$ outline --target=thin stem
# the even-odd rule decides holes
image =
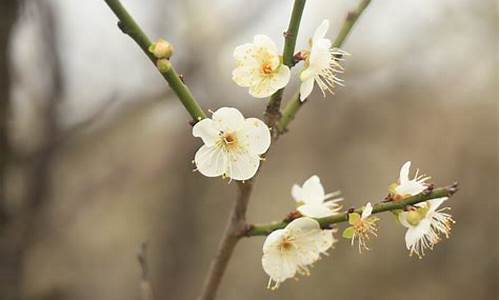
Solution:
[[[332,46],[332,47],[337,48],[341,47],[357,21],[366,8],[370,4],[371,0],[362,0],[356,9],[348,13],[342,26]],[[289,124],[295,117],[303,103],[305,102],[301,102],[299,93],[296,93],[288,103],[283,112],[280,119],[277,122],[277,134],[280,135],[286,132]]]
[[[152,53],[150,53],[148,49],[151,44],[150,40],[120,2],[119,0],[104,0],[118,18],[119,19],[118,26],[123,32],[131,37],[155,65],[156,65],[157,60]],[[164,78],[175,93],[193,119],[194,123],[206,117],[206,115],[198,103],[194,98],[188,87],[183,83],[173,66],[164,71],[160,71]]]
[[[283,52],[283,63],[291,68],[294,64],[294,54],[297,36],[299,31],[300,23],[306,0],[295,0],[292,10],[292,12],[287,31],[284,34],[285,40]],[[281,102],[284,90],[284,87],[274,93],[270,98],[268,105],[267,104],[265,115],[266,119],[266,123],[269,127],[274,128],[276,123],[281,116],[280,112]]]
[[[362,0],[356,9],[348,13],[342,26],[332,46],[333,47],[337,48],[341,47],[354,26],[358,19],[367,7],[370,4],[371,0]]]
[[[300,95],[298,91],[297,91],[295,95],[293,96],[292,100],[288,102],[281,117],[278,121],[276,125],[277,130],[279,135],[280,135],[286,132],[288,124],[294,119],[298,111],[301,107],[305,103],[307,99],[303,100],[305,101],[300,101]]]
[[[233,209],[229,218],[221,241],[218,248],[217,253],[210,266],[209,272],[207,274],[202,292],[198,300],[214,300],[217,292],[226,269],[236,245],[240,239],[247,231],[246,214],[248,203],[253,187],[253,182],[250,181],[245,183],[238,182],[239,192],[239,196],[234,204]]]
[[[450,186],[432,190],[431,192],[419,194],[400,201],[395,201],[381,202],[374,205],[372,214],[403,209],[407,206],[413,205],[427,200],[452,196],[457,190],[457,185],[455,184]],[[249,229],[245,235],[246,236],[261,236],[269,234],[275,230],[284,228],[291,220],[287,219],[282,221],[266,224],[254,225],[250,225]],[[353,211],[350,210],[343,213],[337,214],[329,217],[319,218],[316,219],[324,229],[330,225],[348,221],[348,214],[354,212],[361,214],[363,209],[362,207],[361,207]]]

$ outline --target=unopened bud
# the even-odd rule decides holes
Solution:
[[[174,50],[172,45],[168,42],[163,39],[158,39],[155,43],[151,44],[148,50],[153,54],[156,58],[161,59],[165,58],[168,59],[172,56]]]
[[[158,59],[157,62],[157,67],[161,73],[164,73],[170,70],[171,66],[171,64],[169,60],[165,58],[161,59]]]

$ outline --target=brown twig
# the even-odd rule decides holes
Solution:
[[[204,285],[202,292],[198,300],[214,300],[221,281],[230,259],[237,243],[247,230],[246,217],[246,212],[249,200],[253,187],[253,182],[250,181],[245,183],[238,182],[239,191],[239,195],[235,202],[220,243],[215,257],[212,262],[207,276]]]
[[[149,277],[149,270],[146,257],[147,253],[147,242],[142,242],[139,247],[137,253],[137,259],[141,268],[141,285],[140,283],[141,291],[141,300],[153,300],[154,296],[152,286]]]

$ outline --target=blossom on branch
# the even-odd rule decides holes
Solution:
[[[289,82],[290,76],[290,71],[288,66],[284,65],[274,42],[268,37],[264,35],[256,35],[252,43],[246,43],[235,48],[233,55],[236,61],[236,67],[232,73],[233,81],[240,86],[249,88],[249,94],[257,98],[264,98],[270,96],[278,90],[284,87]]]
[[[302,215],[315,218],[320,218],[330,216],[341,211],[342,206],[338,203],[344,199],[340,198],[334,198],[341,193],[338,192],[326,194],[318,176],[314,175],[305,181],[302,187],[296,184],[292,188],[291,194],[295,201],[301,205],[297,209]]]
[[[221,176],[243,181],[251,178],[256,174],[261,159],[260,155],[264,154],[269,148],[271,141],[270,129],[261,120],[254,118],[245,118],[236,108],[223,107],[214,112],[211,118],[206,118],[196,123],[193,128],[193,136],[201,138],[205,144],[196,152],[194,161],[199,172],[208,177],[216,177]]]
[[[358,249],[361,254],[362,249],[369,250],[369,249],[366,243],[370,239],[370,235],[377,236],[376,232],[377,230],[376,226],[376,222],[379,221],[379,217],[371,216],[373,208],[369,201],[363,209],[361,216],[357,213],[350,213],[348,221],[351,226],[347,227],[342,234],[344,238],[351,240],[351,245],[354,245],[356,239],[358,242]]]
[[[447,207],[438,209],[442,203],[448,199],[448,197],[443,197],[430,200],[416,204],[412,210],[400,212],[398,218],[401,224],[408,229],[405,236],[406,247],[410,252],[410,256],[415,254],[420,258],[425,255],[424,251],[428,249],[432,250],[434,245],[440,241],[442,234],[448,239],[451,229],[451,225],[455,222],[450,214],[442,212],[451,208]]]
[[[294,220],[283,229],[279,229],[272,232],[266,239],[263,246],[263,250],[262,265],[264,270],[270,277],[268,284],[268,288],[275,289],[283,282],[287,279],[292,278],[298,273],[302,275],[309,275],[309,266],[321,258],[321,254],[327,254],[326,252],[336,241],[333,236],[334,229],[322,230],[319,224],[316,220],[306,217],[302,217]]]
[[[332,43],[330,39],[324,38],[329,27],[329,21],[325,19],[315,31],[313,38],[309,40],[309,48],[301,52],[301,54],[305,61],[305,68],[300,74],[300,78],[302,82],[300,86],[300,100],[303,101],[310,95],[316,82],[325,97],[325,90],[333,94],[333,90],[336,84],[343,86],[342,85],[342,80],[335,75],[338,73],[343,73],[343,68],[339,62],[341,56],[349,54],[339,48],[332,48]]]
[[[411,165],[411,161],[407,161],[401,168],[398,182],[393,184],[389,188],[389,190],[392,195],[393,200],[401,200],[411,196],[417,195],[427,189],[426,181],[430,179],[431,177],[423,175],[418,175],[419,170],[417,169],[416,173],[413,179],[409,179],[409,173]]]

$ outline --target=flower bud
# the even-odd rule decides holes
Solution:
[[[153,54],[156,58],[161,59],[165,58],[168,59],[172,56],[174,50],[172,45],[168,42],[163,39],[158,39],[155,43],[151,44],[148,50]]]
[[[170,70],[171,66],[171,64],[169,60],[165,58],[161,58],[163,59],[158,59],[156,64],[157,66],[157,67],[161,73],[164,73]]]

